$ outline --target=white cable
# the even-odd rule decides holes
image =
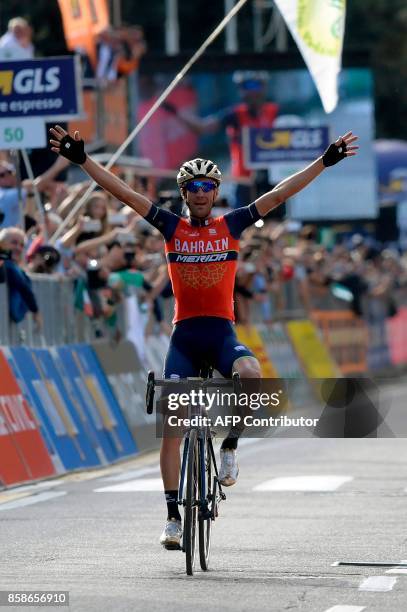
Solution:
[[[112,156],[105,168],[110,169],[123,152],[145,125],[171,92],[182,79],[193,65],[201,56],[207,48],[221,32],[227,24],[243,6],[248,0],[239,0],[229,13],[223,19],[215,29],[199,48],[178,74],[174,78],[142,119]],[[65,228],[87,200],[89,196],[93,191],[96,186],[96,182],[92,181],[91,185],[69,213],[50,240],[51,244],[59,237]]]

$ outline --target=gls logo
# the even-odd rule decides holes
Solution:
[[[23,69],[15,73],[12,71],[0,71],[0,92],[5,96],[14,93],[23,95],[28,94],[50,93],[56,91],[60,86],[60,79],[59,77],[60,69],[57,65],[44,70],[43,68],[31,68]]]

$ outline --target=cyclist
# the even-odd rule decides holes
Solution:
[[[237,340],[233,327],[233,292],[241,232],[290,197],[302,190],[328,167],[349,156],[355,155],[358,147],[354,144],[358,137],[349,132],[330,145],[323,155],[299,172],[289,177],[251,204],[216,218],[211,217],[211,210],[218,196],[222,175],[215,163],[199,158],[185,162],[180,168],[177,179],[182,197],[189,210],[188,218],[184,218],[157,207],[144,196],[134,191],[123,181],[94,161],[84,152],[84,143],[76,130],[73,138],[60,125],[50,130],[53,137],[50,141],[53,151],[82,166],[91,178],[112,195],[135,210],[160,231],[164,235],[167,261],[175,298],[174,328],[164,366],[164,378],[182,378],[198,376],[203,359],[210,362],[223,376],[230,377],[235,370],[243,378],[259,378],[261,374],[259,363],[250,350]],[[168,513],[165,527],[160,541],[167,548],[178,548],[182,535],[181,519],[177,502],[177,494],[180,466],[180,438],[163,437],[160,462]],[[221,447],[220,483],[226,486],[234,485],[238,475],[236,451],[238,437],[230,432]]]

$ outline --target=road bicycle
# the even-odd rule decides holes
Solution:
[[[189,405],[188,418],[205,416],[205,424],[187,427],[184,434],[180,477],[177,503],[183,507],[184,513],[182,546],[179,548],[186,554],[186,571],[187,575],[193,575],[195,564],[197,531],[199,546],[199,559],[202,570],[207,571],[209,567],[212,528],[212,524],[218,516],[218,508],[221,501],[225,500],[226,496],[219,481],[218,472],[213,443],[215,433],[212,429],[210,421],[202,405]],[[187,383],[191,388],[205,390],[210,387],[232,387],[234,392],[238,393],[240,386],[239,374],[235,372],[231,381],[227,379],[213,379],[212,374],[212,368],[202,368],[199,378],[174,380],[168,379],[156,379],[153,371],[148,372],[148,377],[146,397],[146,407],[148,415],[153,413],[155,388],[159,386],[172,390],[178,385]]]

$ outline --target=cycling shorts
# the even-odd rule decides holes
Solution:
[[[177,378],[198,377],[203,364],[209,365],[220,372],[223,377],[228,378],[232,377],[232,367],[236,359],[243,357],[254,357],[253,353],[237,339],[233,323],[230,320],[218,317],[195,317],[182,320],[175,325],[171,336],[170,343],[165,362],[163,378]]]

